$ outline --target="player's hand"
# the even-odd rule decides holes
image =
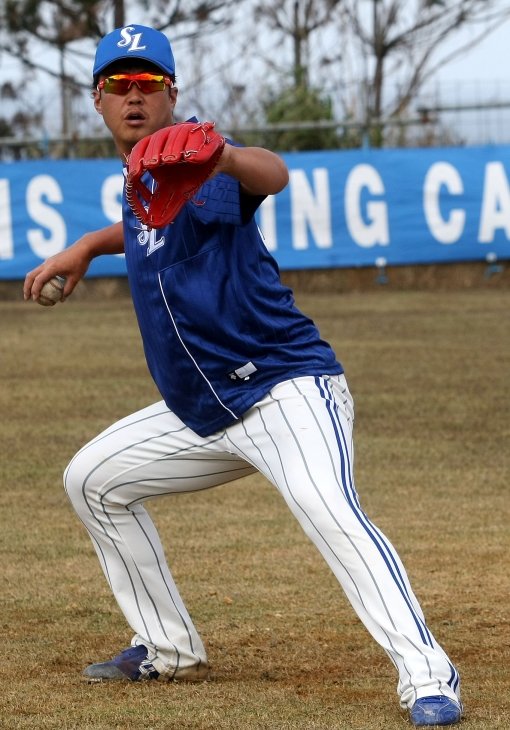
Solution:
[[[37,300],[44,284],[55,276],[65,277],[66,281],[63,292],[64,299],[71,294],[77,284],[84,276],[94,258],[101,255],[120,254],[124,252],[123,226],[122,222],[118,222],[101,229],[89,232],[85,234],[71,246],[51,257],[26,275],[23,291],[25,300]]]
[[[80,280],[85,274],[90,264],[90,257],[83,248],[76,244],[49,258],[26,275],[23,288],[24,300],[37,300],[44,284],[55,276],[61,276],[66,278],[63,294],[64,299],[70,295]]]

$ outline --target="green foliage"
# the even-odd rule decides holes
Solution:
[[[290,86],[269,97],[264,104],[265,121],[269,124],[282,125],[288,125],[310,122],[334,122],[334,117],[331,99],[318,90],[301,84],[297,86]],[[273,133],[271,141],[271,146],[282,151],[294,151],[332,149],[339,147],[339,140],[335,128],[321,128],[318,124],[311,127],[288,129]]]
[[[3,137],[9,137],[13,134],[11,125],[8,120],[3,117],[0,117],[0,138]]]
[[[332,101],[321,89],[308,86],[303,83],[295,86],[289,86],[270,94],[263,104],[264,118],[267,125],[273,125],[257,143],[282,151],[296,151],[359,148],[362,142],[360,130],[354,126],[350,126],[347,118],[344,127],[335,117]]]

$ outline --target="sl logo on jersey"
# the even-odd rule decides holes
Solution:
[[[157,231],[154,229],[150,229],[143,223],[141,232],[137,235],[137,239],[140,245],[143,246],[147,245],[147,250],[146,255],[149,256],[155,251],[165,244],[165,237],[161,235],[161,238],[157,239]]]
[[[138,51],[146,49],[146,45],[140,45],[142,33],[136,33],[132,35],[132,32],[136,29],[132,26],[126,26],[120,32],[121,37],[122,35],[122,40],[118,41],[117,46],[122,48],[126,46],[128,52]]]

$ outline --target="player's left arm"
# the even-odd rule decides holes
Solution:
[[[238,147],[227,143],[213,173],[226,173],[239,181],[244,192],[250,195],[261,196],[276,194],[282,190],[287,184],[289,179],[288,169],[282,158],[269,150],[259,147]]]

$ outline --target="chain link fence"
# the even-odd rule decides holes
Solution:
[[[300,122],[228,127],[222,126],[222,132],[243,144],[258,145],[281,152],[317,148],[312,141],[307,147],[307,139],[314,140],[323,132],[334,142],[333,148],[348,149],[379,147],[389,148],[404,147],[434,147],[503,144],[510,144],[510,84],[483,88],[474,84],[443,85],[426,89],[415,102],[406,116],[372,120],[368,123],[347,120]],[[89,136],[77,133],[62,135],[34,137],[0,137],[0,162],[40,159],[108,158],[117,156],[112,139],[106,132],[102,135]]]

